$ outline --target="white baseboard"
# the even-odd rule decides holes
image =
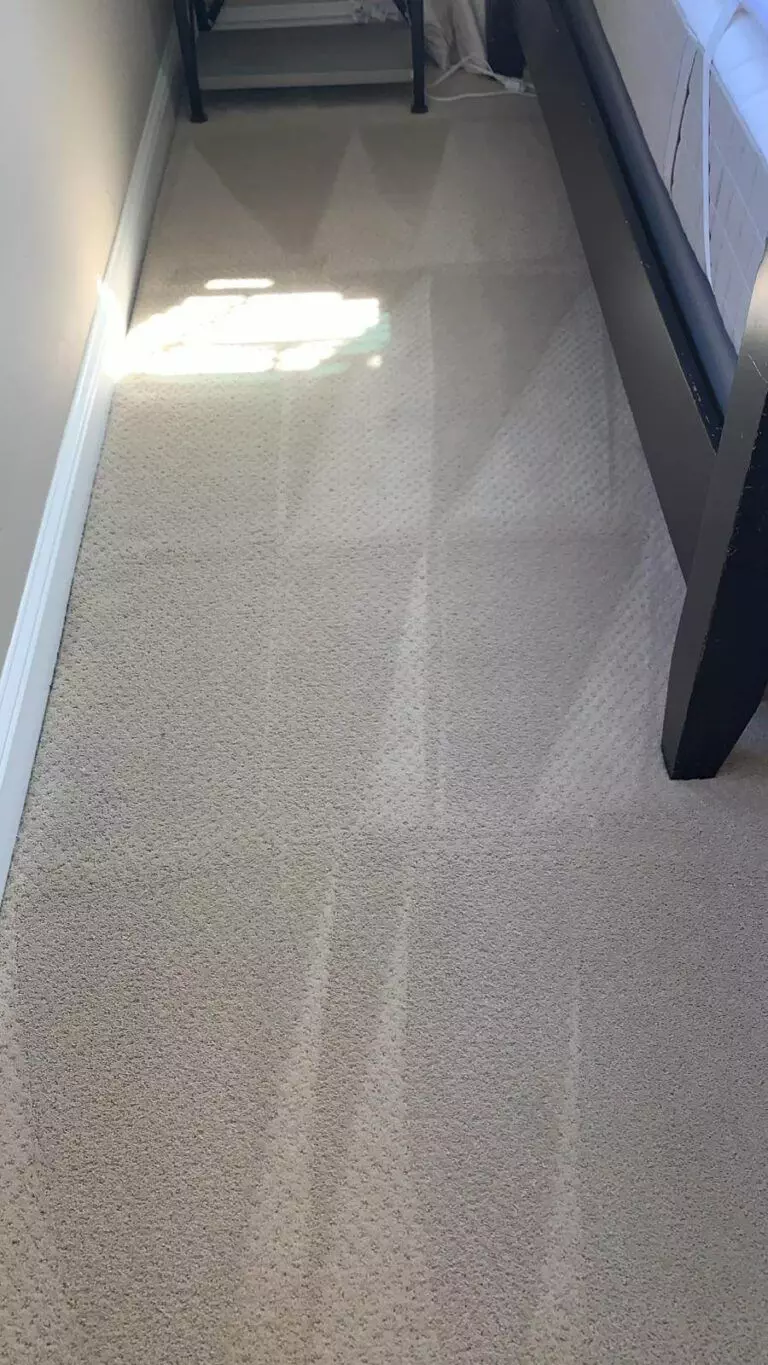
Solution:
[[[101,451],[114,385],[115,359],[124,340],[155,204],[171,141],[175,119],[178,63],[178,48],[175,31],[171,34],[156,82],[109,261],[104,274],[74,396],[59,451],[10,645],[0,675],[0,898],[5,885],[37,747],[58,652],[68,600],[91,491]]]

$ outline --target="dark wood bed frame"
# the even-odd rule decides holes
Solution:
[[[758,274],[727,412],[720,413],[637,203],[562,0],[494,0],[489,11],[489,41],[509,70],[524,57],[536,87],[641,440],[687,587],[671,664],[661,747],[669,775],[676,779],[713,778],[731,752],[760,703],[768,684],[768,254]],[[510,36],[513,23],[519,47]]]

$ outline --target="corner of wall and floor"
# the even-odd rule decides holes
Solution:
[[[164,48],[107,264],[99,281],[94,311],[74,390],[74,394],[58,448],[31,559],[0,677],[0,901],[4,890],[16,840],[59,649],[68,600],[87,511],[105,433],[117,371],[115,360],[126,334],[149,231],[175,125],[179,88],[178,45],[174,26]]]

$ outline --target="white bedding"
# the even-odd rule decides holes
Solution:
[[[710,235],[713,290],[726,328],[737,349],[740,344],[755,278],[768,235],[768,31],[755,13],[738,10],[713,55],[710,108]],[[722,7],[721,0],[595,0],[596,7],[654,159],[666,182],[687,235],[701,263],[705,265],[702,187],[702,80],[704,49]]]

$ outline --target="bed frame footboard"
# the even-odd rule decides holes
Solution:
[[[768,684],[768,255],[759,271],[727,413],[721,414],[650,235],[584,59],[569,24],[565,0],[512,0],[519,40],[535,83],[643,447],[675,549],[688,585],[671,667],[661,748],[669,776],[678,779],[714,777],[759,706]]]
[[[677,778],[705,778],[714,776],[737,742],[760,703],[768,683],[768,255],[758,273],[719,450],[713,466],[672,661],[661,747],[670,776]]]

